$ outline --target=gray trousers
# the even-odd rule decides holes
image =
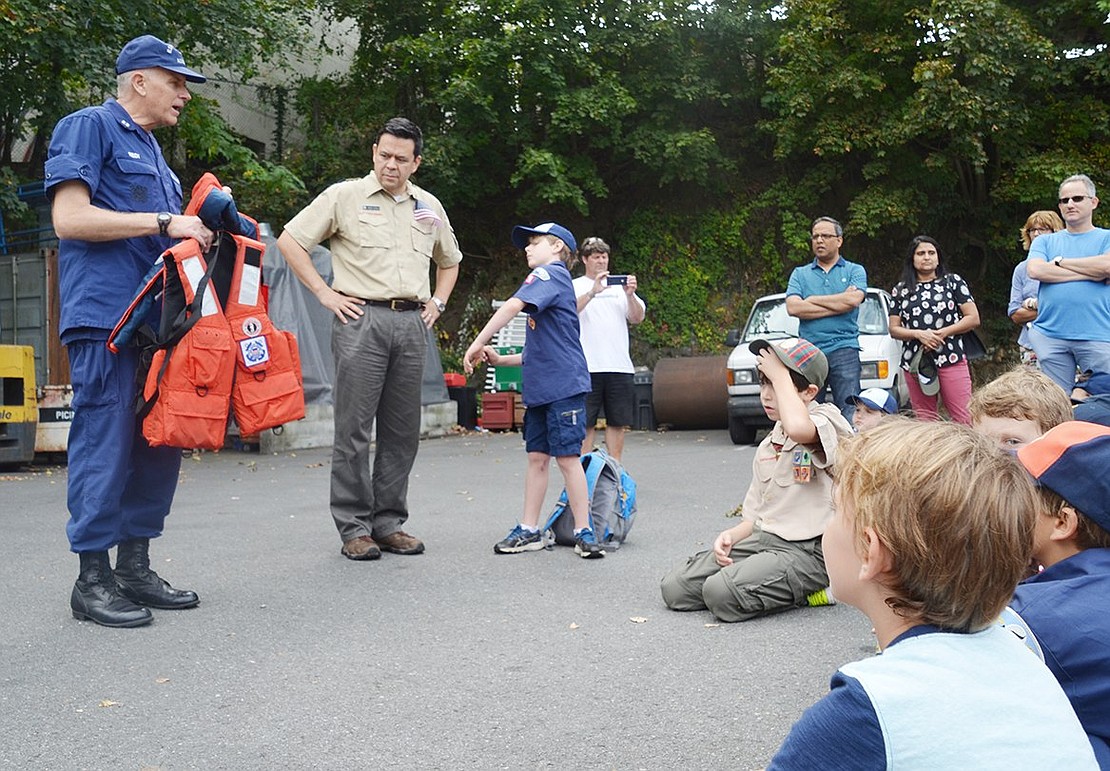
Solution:
[[[722,622],[736,622],[806,604],[807,595],[826,587],[828,579],[824,564],[820,537],[803,541],[788,541],[757,529],[750,536],[734,545],[730,553],[733,563],[725,568],[718,565],[711,549],[690,557],[685,564],[673,570],[662,579],[661,588],[665,605],[674,610],[687,611],[708,609]]]
[[[335,361],[334,412],[335,438],[332,459],[330,507],[340,538],[346,541],[365,534],[378,539],[399,531],[408,518],[407,495],[409,475],[418,451],[421,415],[421,387],[427,347],[428,332],[417,311],[398,311],[366,305],[363,316],[344,323],[333,321],[332,350]],[[372,475],[370,465],[370,437],[376,421],[376,442]]]

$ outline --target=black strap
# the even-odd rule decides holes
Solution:
[[[146,374],[144,373],[142,383],[144,387],[139,390],[135,412],[140,420],[144,419],[151,411],[160,394],[159,386],[178,343],[195,325],[200,319],[204,296],[219,259],[219,246],[224,236],[221,231],[206,254],[206,270],[198,284],[193,300],[178,313],[174,320],[171,333],[163,340],[158,341],[151,350],[150,359],[146,364],[145,370],[148,374],[154,350],[165,350],[166,353],[156,379],[156,387],[149,399],[144,397]],[[169,256],[175,264],[166,268],[179,271],[176,256]]]

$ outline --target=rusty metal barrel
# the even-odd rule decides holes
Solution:
[[[656,423],[661,426],[666,425],[673,429],[719,429],[728,428],[726,366],[727,356],[715,356],[660,359],[654,367],[652,401]]]

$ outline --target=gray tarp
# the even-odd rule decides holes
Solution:
[[[281,329],[292,331],[297,337],[303,375],[306,402],[310,404],[331,404],[334,378],[334,363],[330,348],[331,326],[335,317],[320,305],[289,268],[276,245],[276,239],[267,233],[261,239],[267,246],[264,258],[264,276],[269,288],[269,314],[274,324]],[[425,405],[450,401],[444,381],[442,367],[434,332],[429,330],[427,355],[422,386],[421,401]],[[314,266],[329,284],[333,278],[330,250],[318,245],[310,254]]]

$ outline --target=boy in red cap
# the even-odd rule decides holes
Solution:
[[[1045,506],[1038,515],[1034,537],[1034,557],[1044,569],[1018,586],[1010,606],[1035,636],[1050,670],[1056,675],[1090,739],[1101,768],[1110,770],[1110,474],[1110,427],[1070,420],[1057,426],[1018,451],[1018,459],[1038,482]]]
[[[832,511],[832,467],[839,442],[853,433],[837,406],[814,401],[823,388],[829,367],[825,355],[809,341],[797,338],[770,342],[758,339],[749,346],[757,356],[761,385],[761,402],[768,417],[776,423],[757,449],[753,464],[753,480],[744,500],[741,523],[718,534],[712,549],[697,554],[663,578],[661,588],[665,605],[674,610],[710,610],[720,621],[737,622],[807,604],[807,596],[828,586],[820,538]]]

